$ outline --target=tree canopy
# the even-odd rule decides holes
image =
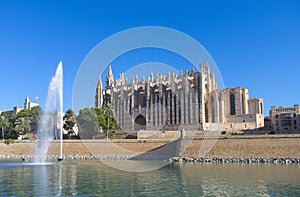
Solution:
[[[70,109],[68,109],[65,114],[63,118],[64,122],[63,127],[67,132],[68,138],[72,138],[70,137],[75,134],[74,129],[74,127],[76,123],[76,117],[74,111],[73,111]]]
[[[78,116],[76,116],[75,112],[70,109],[67,110],[63,118],[64,122],[63,127],[67,132],[69,138],[75,135],[74,127],[77,125],[79,130],[78,135],[83,139],[89,139],[103,135],[103,132],[107,133],[108,131],[112,130],[116,127],[117,123],[116,118],[114,117],[112,108],[109,106],[102,108],[85,108],[80,110]],[[4,133],[5,139],[11,138],[16,139],[21,135],[25,135],[29,133],[36,134],[38,129],[38,123],[43,110],[38,106],[32,108],[29,110],[22,110],[15,115],[8,117],[7,114],[3,113],[0,116],[0,135],[2,138]]]
[[[109,107],[101,109],[102,108],[85,108],[79,111],[79,114],[77,118],[79,129],[79,134],[81,138],[91,138],[101,133],[102,129],[106,133],[110,130],[115,128],[117,122],[110,107]]]

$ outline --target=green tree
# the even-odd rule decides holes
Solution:
[[[108,106],[105,106],[103,110],[104,110],[105,118],[106,122],[105,120],[105,125],[103,125],[106,130],[114,129],[116,126],[117,122],[115,117],[114,116],[112,108],[110,105],[106,105]]]
[[[2,139],[4,143],[5,134],[5,131],[6,129],[9,125],[9,123],[7,115],[4,113],[3,112],[0,116],[0,124]]]
[[[105,124],[106,126],[106,115],[104,113],[105,111],[103,109],[99,108],[93,108],[93,110],[95,110],[97,117],[98,122],[100,126],[104,129],[106,129]]]
[[[92,138],[98,133],[99,129],[99,124],[97,116],[96,111],[90,108],[85,108],[80,110],[77,119],[78,127],[79,131],[79,135],[81,139],[87,139]]]
[[[17,133],[15,129],[16,115],[14,115],[9,117],[8,118],[9,125],[8,128],[4,131],[6,131],[5,138],[9,138],[16,139],[19,137],[18,131]]]
[[[20,135],[26,135],[27,132],[30,131],[31,127],[31,118],[29,117],[18,117],[15,122],[15,129],[18,133]]]
[[[28,110],[22,109],[24,110],[22,110],[19,112],[14,116],[15,118],[15,119],[27,117],[30,117],[30,111]]]
[[[31,117],[31,132],[36,133],[37,133],[37,131],[39,119],[41,112],[41,108],[38,106],[34,106],[36,107],[32,107],[29,111],[29,117]]]
[[[64,122],[63,128],[68,132],[68,136],[70,139],[72,134],[73,135],[75,134],[74,129],[73,129],[76,123],[76,117],[74,111],[73,111],[70,109],[68,109],[65,114],[63,118]]]

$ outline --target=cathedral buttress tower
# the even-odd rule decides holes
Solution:
[[[111,103],[113,94],[114,82],[114,77],[112,71],[111,64],[108,68],[108,72],[106,78],[105,96],[105,103],[104,101],[105,105],[106,105],[110,103]]]
[[[106,89],[110,89],[114,87],[114,76],[113,75],[111,66],[109,66],[108,71],[108,73],[106,77]]]
[[[103,90],[102,83],[99,75],[98,80],[97,86],[96,88],[95,103],[95,107],[98,108],[102,108],[103,104]]]

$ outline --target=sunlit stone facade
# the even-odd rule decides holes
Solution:
[[[292,107],[287,107],[279,106],[281,107],[272,106],[270,112],[269,111],[270,116],[269,116],[271,123],[271,127],[273,131],[278,132],[284,133],[285,132],[299,132],[300,130],[300,107],[297,103]]]
[[[192,70],[178,73],[170,73],[166,76],[158,74],[155,78],[152,73],[146,79],[143,77],[140,81],[137,77],[129,82],[121,72],[119,80],[114,81],[113,73],[110,65],[106,79],[105,91],[99,78],[95,96],[95,107],[100,108],[108,104],[112,106],[114,113],[117,118],[119,127],[125,130],[178,130],[182,129],[191,130],[208,130],[214,124],[221,125],[220,129],[225,130],[243,130],[256,129],[263,126],[263,100],[255,98],[249,99],[248,89],[239,87],[219,90],[213,73],[211,73],[209,65],[200,63],[200,72],[195,72],[194,67]]]

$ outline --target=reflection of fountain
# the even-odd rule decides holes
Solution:
[[[59,190],[58,191],[58,195],[56,196],[62,196],[62,165],[59,165],[59,173],[58,186]]]
[[[63,160],[62,159],[62,145],[63,129],[62,131],[63,123],[63,81],[62,62],[60,61],[57,68],[55,75],[52,79],[49,85],[47,97],[44,111],[41,116],[38,124],[37,141],[35,152],[34,163],[45,163],[47,151],[50,144],[54,137],[54,133],[53,128],[56,128],[59,122],[60,130],[60,152],[59,161]],[[56,117],[59,116],[59,118]]]

